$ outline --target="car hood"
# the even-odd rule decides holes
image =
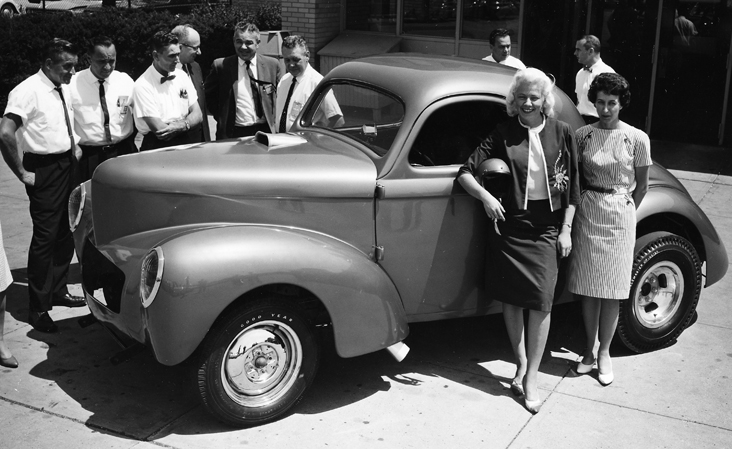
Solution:
[[[108,188],[149,192],[257,197],[323,197],[356,198],[374,197],[376,167],[365,154],[342,140],[312,132],[293,134],[282,145],[262,139],[248,138],[222,141],[144,152],[111,160],[101,165],[94,174],[94,190],[104,186]]]
[[[290,142],[279,146],[261,142],[251,138],[215,142],[164,149],[123,156],[104,162],[95,171],[91,184],[93,197],[92,214],[97,243],[106,243],[122,237],[154,230],[221,223],[238,224],[261,224],[300,227],[352,240],[355,232],[358,247],[368,248],[373,239],[372,221],[375,186],[377,173],[373,162],[362,152],[347,142],[324,134],[307,132],[288,135]]]

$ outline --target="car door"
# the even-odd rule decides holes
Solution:
[[[380,262],[397,286],[410,321],[425,321],[442,318],[485,314],[498,305],[487,304],[484,297],[485,229],[491,225],[480,203],[465,192],[456,179],[460,167],[472,152],[497,124],[507,118],[503,98],[473,95],[449,98],[429,106],[416,122],[393,169],[377,182],[380,186],[376,208],[376,244],[383,250]]]

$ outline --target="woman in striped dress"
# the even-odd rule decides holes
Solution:
[[[602,385],[609,385],[614,379],[609,347],[618,322],[619,301],[629,297],[636,230],[636,210],[647,192],[651,159],[649,138],[645,133],[619,120],[619,113],[630,101],[629,85],[623,77],[614,73],[606,73],[596,76],[587,95],[599,114],[599,122],[579,128],[576,133],[579,151],[579,164],[584,183],[582,197],[576,213],[573,232],[573,253],[570,265],[568,289],[583,300],[583,318],[587,335],[587,343],[576,371],[581,374],[589,373],[597,361],[599,373],[598,379]],[[593,351],[599,335],[599,348],[596,356]]]

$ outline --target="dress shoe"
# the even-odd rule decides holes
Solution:
[[[58,331],[58,327],[53,321],[48,312],[30,312],[29,317],[29,322],[34,329],[40,332],[47,333],[54,333]]]
[[[599,373],[598,375],[598,379],[600,383],[604,386],[607,386],[611,384],[614,380],[614,376],[613,372],[612,372],[605,374]]]
[[[576,372],[579,374],[586,374],[591,372],[595,365],[596,360],[595,360],[590,364],[584,364],[581,358],[576,368]]]
[[[526,396],[524,396],[524,404],[526,409],[533,414],[534,414],[538,413],[542,405],[542,403],[541,399],[536,400],[532,401],[528,400]],[[522,386],[525,393],[525,389],[526,390],[525,386],[522,380]]]
[[[86,305],[85,299],[80,296],[74,296],[67,292],[65,295],[58,297],[54,298],[52,302],[53,306],[77,307],[81,307]]]
[[[17,368],[19,365],[17,360],[12,354],[9,358],[4,358],[0,356],[0,366],[6,367],[9,368]]]
[[[510,389],[512,393],[516,396],[523,396],[524,394],[522,383],[516,379],[513,379],[510,385]]]

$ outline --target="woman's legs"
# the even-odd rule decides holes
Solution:
[[[529,316],[526,343],[527,364],[526,373],[524,380],[524,392],[527,401],[536,401],[540,399],[538,392],[538,371],[544,351],[550,326],[550,313],[536,310],[529,310]]]
[[[612,363],[609,351],[611,342],[618,324],[619,304],[619,300],[609,299],[597,299],[601,304],[599,319],[599,336],[600,344],[598,352],[598,367],[600,374],[608,374],[612,373]]]
[[[6,294],[7,290],[0,292],[0,357],[7,359],[8,358],[12,357],[12,354],[6,345],[4,341],[4,325],[6,306]]]
[[[519,307],[503,303],[503,315],[509,338],[516,361],[517,368],[515,373],[514,382],[520,385],[527,371],[527,359],[526,348],[524,340],[524,326],[523,309]]]
[[[577,295],[582,301],[582,310],[583,320],[586,332],[586,342],[583,354],[582,363],[586,365],[593,365],[595,362],[595,349],[597,342],[601,308],[601,302],[599,298]]]
[[[524,334],[524,323],[523,308],[503,303],[503,311],[504,319],[513,351],[516,358],[517,368],[514,380],[518,382],[523,382],[525,396],[528,401],[539,401],[538,386],[538,371],[544,351],[550,326],[550,313],[533,310],[529,311],[528,326]]]

